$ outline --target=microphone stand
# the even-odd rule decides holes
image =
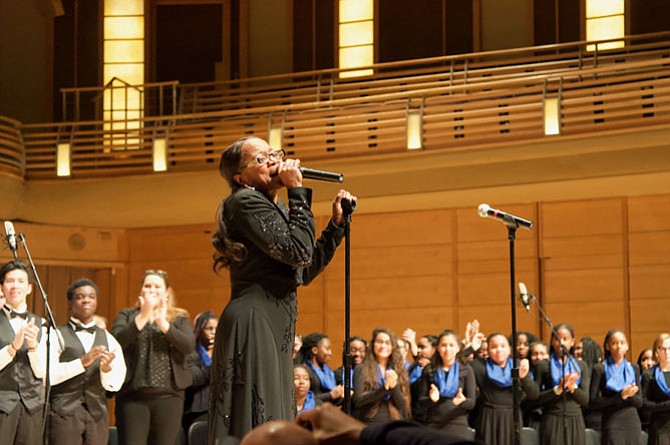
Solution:
[[[43,443],[48,444],[47,424],[49,400],[51,388],[50,381],[50,347],[51,329],[56,329],[56,325],[54,317],[48,302],[47,295],[40,280],[23,234],[19,233],[17,237],[21,243],[26,254],[34,277],[38,288],[44,300],[44,308],[47,320],[46,345],[46,358],[45,381],[45,400],[42,427]],[[64,346],[61,337],[57,334],[60,350],[63,350]]]
[[[513,360],[512,379],[513,401],[513,420],[514,424],[513,437],[513,445],[521,445],[521,429],[520,406],[519,387],[520,389],[519,366],[517,354],[516,301],[515,261],[515,236],[518,225],[512,218],[504,221],[508,231],[510,267],[510,301],[511,313],[512,335],[512,356]]]
[[[341,199],[341,205],[344,216],[345,258],[345,327],[343,357],[343,365],[344,373],[343,378],[344,390],[343,411],[347,414],[351,414],[352,407],[351,402],[351,379],[352,359],[349,352],[350,336],[351,309],[350,305],[351,293],[350,242],[350,226],[352,218],[352,214],[356,208],[356,202],[348,199]]]

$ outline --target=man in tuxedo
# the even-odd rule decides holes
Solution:
[[[20,260],[14,260],[5,264],[0,270],[0,286],[6,301],[0,309],[0,444],[42,444],[42,416],[44,405],[44,390],[43,381],[46,365],[46,337],[41,330],[42,319],[28,311],[26,300],[32,289],[29,267]]]
[[[67,296],[71,317],[67,323],[59,327],[59,332],[63,340],[64,349],[54,348],[50,363],[50,381],[52,385],[51,396],[49,438],[51,444],[59,445],[107,444],[108,439],[108,419],[106,391],[115,392],[121,388],[126,374],[126,367],[121,347],[114,337],[107,331],[96,325],[95,315],[99,292],[97,285],[88,278],[81,278],[72,283],[67,290]]]

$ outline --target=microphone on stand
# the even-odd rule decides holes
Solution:
[[[7,242],[12,252],[15,259],[18,259],[18,250],[16,238],[16,233],[12,221],[4,221],[6,237]]]
[[[341,183],[344,181],[344,177],[341,173],[337,173],[325,171],[318,170],[304,167],[300,167],[301,175],[302,173],[303,178],[308,179],[324,181],[329,182],[336,182]]]
[[[527,291],[527,289],[524,283],[520,282],[519,284],[520,296],[521,301],[525,308],[528,313],[530,313],[530,297]]]
[[[513,225],[517,227],[522,227],[529,230],[533,227],[533,222],[517,216],[503,212],[499,210],[492,208],[487,204],[481,204],[478,208],[478,213],[480,217],[485,218],[489,217],[490,218],[497,219],[501,221],[507,225]]]

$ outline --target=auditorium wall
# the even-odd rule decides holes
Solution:
[[[670,330],[667,306],[670,294],[664,280],[670,272],[670,194],[522,203],[489,203],[537,222],[532,231],[518,229],[515,242],[516,282],[522,281],[536,295],[552,321],[573,323],[578,337],[589,335],[600,343],[607,329],[619,327],[630,335],[633,357],[651,342],[657,333]],[[461,333],[467,321],[478,318],[485,332],[510,332],[509,242],[506,227],[495,221],[479,218],[473,206],[411,211],[355,214],[352,225],[351,254],[352,333],[368,338],[373,327],[387,326],[399,333],[410,326],[421,335],[452,327]],[[68,318],[64,291],[68,283],[83,275],[91,276],[101,285],[100,313],[111,321],[121,307],[135,304],[144,270],[160,268],[168,271],[178,303],[193,315],[210,308],[219,314],[229,298],[229,282],[226,270],[218,276],[211,270],[212,249],[209,240],[215,225],[204,224],[132,229],[105,229],[16,223],[25,235],[59,323]],[[339,363],[343,336],[344,279],[344,248],[340,248],[330,267],[315,282],[299,291],[298,332],[324,331],[330,334],[334,347],[334,362]],[[549,335],[534,306],[529,313],[517,305],[517,329]],[[40,313],[41,301],[34,291],[34,305]],[[317,217],[319,227],[326,225],[327,215]],[[3,250],[2,261],[9,259],[9,251]]]

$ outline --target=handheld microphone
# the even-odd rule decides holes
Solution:
[[[308,179],[324,181],[331,182],[336,182],[341,183],[345,180],[343,174],[331,172],[302,167],[300,167],[301,175],[302,173],[303,178]]]
[[[15,259],[19,258],[18,257],[17,250],[16,233],[14,229],[13,223],[10,221],[4,221],[6,237],[7,242],[12,252]]]
[[[529,230],[533,227],[533,222],[517,216],[506,213],[496,209],[491,208],[488,204],[481,204],[478,208],[478,213],[480,217],[485,218],[489,217],[490,218],[497,219],[501,221],[507,225],[513,225],[517,227],[522,227]]]
[[[527,312],[530,313],[530,297],[527,291],[527,289],[524,283],[520,282],[519,285],[520,294],[520,298]]]

